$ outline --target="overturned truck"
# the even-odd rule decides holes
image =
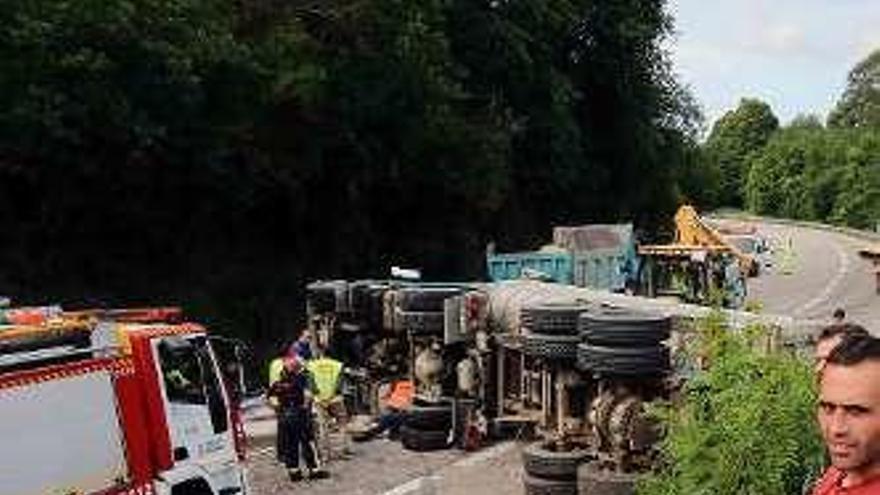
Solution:
[[[649,312],[635,311],[582,298],[583,292],[576,287],[532,281],[514,281],[485,284],[432,284],[394,281],[328,281],[311,283],[307,289],[309,326],[319,344],[344,361],[349,372],[348,405],[354,412],[378,413],[378,390],[386,383],[403,377],[414,381],[416,401],[406,415],[400,434],[403,446],[419,451],[458,446],[471,449],[487,438],[524,434],[540,440],[523,449],[524,483],[527,493],[578,493],[602,493],[603,487],[627,494],[637,474],[650,466],[657,430],[644,413],[644,403],[671,397],[677,381],[671,379],[670,352],[666,345],[671,333],[670,318]]]

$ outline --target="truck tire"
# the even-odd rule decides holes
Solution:
[[[447,298],[458,295],[462,293],[462,289],[458,288],[436,287],[421,287],[419,288],[405,288],[399,290],[399,306],[402,311],[429,312],[440,312],[444,311],[444,302]]]
[[[526,495],[577,495],[578,491],[577,480],[556,480],[537,477],[525,473],[522,477]]]
[[[403,424],[412,429],[426,431],[441,431],[448,432],[452,425],[452,406],[448,403],[433,404],[435,405],[413,404],[404,415]]]
[[[642,314],[631,312],[606,312],[595,314],[581,314],[579,322],[580,333],[586,343],[609,346],[649,346],[658,344],[670,337],[671,322],[669,317]]]
[[[550,335],[538,333],[524,334],[523,347],[523,352],[527,355],[546,358],[547,359],[576,359],[577,355],[577,346],[580,341],[580,337],[576,335]]]
[[[403,447],[408,450],[422,452],[446,449],[450,446],[449,437],[449,430],[443,431],[429,431],[416,429],[403,425],[400,429],[400,436]]]
[[[579,467],[577,474],[578,495],[634,495],[636,482],[639,476],[634,473],[625,473],[602,469],[597,463],[591,462]]]
[[[202,479],[193,479],[174,485],[171,490],[171,495],[212,495],[213,492],[207,482]]]
[[[574,481],[577,477],[578,466],[587,461],[590,457],[589,451],[580,448],[567,451],[552,450],[547,442],[537,442],[526,446],[522,452],[522,460],[525,472],[535,477],[549,479]]]
[[[539,305],[523,308],[521,312],[521,324],[523,328],[533,333],[539,333],[551,335],[575,335],[578,330],[578,317],[587,310],[585,306],[569,305]]]
[[[402,328],[404,330],[412,335],[443,335],[445,321],[443,312],[412,312],[406,311],[399,313],[398,321]]]
[[[618,375],[631,376],[664,374],[670,370],[669,350],[661,345],[625,348],[619,347],[609,347],[586,344],[580,344],[577,348],[577,365],[580,370],[606,375]]]

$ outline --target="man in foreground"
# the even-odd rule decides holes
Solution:
[[[819,378],[820,391],[819,396],[818,420],[832,465],[826,471],[813,491],[813,495],[880,495],[880,339],[868,336],[849,336],[842,339],[829,355]]]
[[[821,371],[825,364],[829,356],[834,349],[844,338],[852,336],[868,336],[869,334],[866,329],[859,325],[846,323],[837,323],[824,328],[817,337],[814,353],[814,361],[817,374]]]

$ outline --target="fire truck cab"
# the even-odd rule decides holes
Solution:
[[[238,411],[205,328],[195,323],[182,322],[179,310],[159,308],[142,310],[47,312],[42,318],[12,314],[0,328],[0,445],[0,486],[4,494],[17,495],[130,495],[246,495],[243,432]]]

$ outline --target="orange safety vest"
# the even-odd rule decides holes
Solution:
[[[392,388],[388,396],[386,403],[386,406],[401,410],[408,409],[412,403],[415,391],[414,383],[409,380],[403,380],[392,383]]]

